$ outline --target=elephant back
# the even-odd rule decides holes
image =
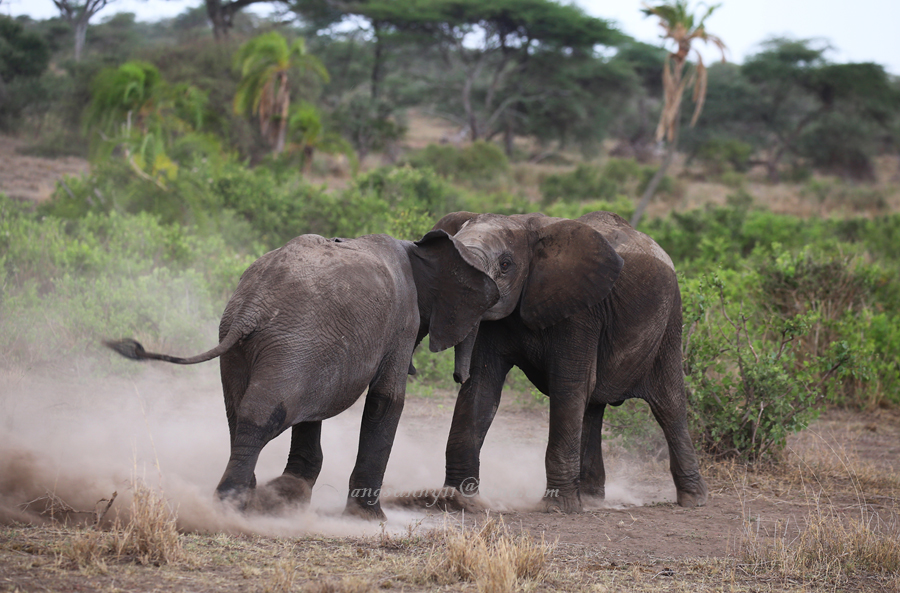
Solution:
[[[674,265],[668,254],[649,236],[636,230],[620,216],[614,213],[602,211],[587,213],[576,220],[590,226],[601,234],[610,244],[620,256],[627,260],[629,255],[645,255],[657,259],[674,272]]]

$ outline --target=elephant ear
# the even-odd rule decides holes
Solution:
[[[481,269],[480,265],[465,246],[443,230],[432,230],[414,244],[419,248],[415,253],[417,260],[414,269],[421,311],[430,311],[429,321],[430,347],[431,352],[438,352],[460,343],[471,333],[482,317],[500,298],[498,287],[492,278]]]
[[[600,234],[585,224],[570,220],[565,220],[544,227],[540,232],[540,237],[534,249],[531,266],[520,304],[520,314],[526,325],[533,329],[544,329],[600,302],[609,294],[623,267],[623,260]]]
[[[442,230],[451,236],[456,235],[463,225],[470,220],[478,215],[478,214],[470,212],[461,211],[448,214],[443,217],[433,226],[433,230]]]

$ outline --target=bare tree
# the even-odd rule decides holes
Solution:
[[[115,0],[84,0],[84,2],[80,2],[76,0],[53,0],[54,4],[60,11],[62,17],[73,26],[75,38],[75,60],[80,62],[85,42],[87,28],[90,20],[95,14]]]

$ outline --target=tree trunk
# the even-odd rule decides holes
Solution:
[[[206,5],[208,17],[213,28],[214,39],[217,41],[224,41],[228,36],[228,30],[230,26],[230,18],[223,6],[221,0],[206,0]]]
[[[371,97],[374,102],[379,97],[379,85],[382,74],[383,48],[383,40],[381,34],[381,24],[374,20],[372,24],[375,39],[374,60],[371,76]]]
[[[84,18],[73,22],[75,42],[74,53],[74,58],[76,62],[80,62],[81,60],[86,39],[86,33],[88,25],[88,18]]]
[[[511,118],[508,114],[504,119],[503,136],[504,148],[506,156],[511,159],[513,155],[514,143],[514,133]]]
[[[274,147],[275,154],[280,154],[284,151],[286,140],[286,135],[288,123],[290,100],[287,74],[283,71],[279,76],[279,89],[277,93],[276,105],[279,107],[277,118],[276,139]]]
[[[473,142],[479,139],[479,134],[477,118],[471,103],[472,76],[468,76],[463,87],[462,100],[467,122],[469,127],[469,132],[470,140]]]
[[[662,163],[657,171],[651,179],[633,215],[630,223],[632,227],[637,227],[659,184],[665,175],[668,168],[673,160],[676,150],[678,134],[677,124],[676,127],[673,140],[669,144]]]

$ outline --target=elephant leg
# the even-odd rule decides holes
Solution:
[[[680,350],[680,323],[677,328],[677,341],[673,339],[668,329],[660,350],[660,355],[649,376],[649,388],[647,399],[653,414],[663,431],[669,449],[670,468],[677,491],[677,501],[680,506],[687,507],[704,506],[708,497],[708,487],[700,474],[698,458],[689,434]]]
[[[242,405],[235,415],[234,434],[232,441],[230,458],[216,491],[220,499],[234,501],[241,509],[246,508],[250,498],[250,491],[255,487],[256,481],[254,472],[259,455],[263,447],[287,428],[285,405],[280,403],[271,407],[268,414],[260,413],[260,406]],[[266,387],[259,387],[256,391],[252,385],[245,394],[244,403],[265,401],[263,394],[268,395],[271,390]]]
[[[677,501],[680,506],[687,507],[703,506],[707,501],[708,489],[699,471],[699,462],[689,434],[686,412],[683,406],[663,406],[651,398],[649,403],[653,414],[663,431],[669,449],[670,468],[677,491]]]
[[[580,495],[582,425],[586,410],[586,395],[583,388],[551,392],[550,403],[550,426],[548,444],[545,459],[547,478],[547,487],[542,503],[545,510],[558,510],[566,513],[581,512],[583,508]]]
[[[321,469],[323,460],[321,445],[321,421],[298,423],[292,427],[291,446],[286,466],[283,475],[269,482],[268,487],[273,488],[281,498],[306,504],[310,502],[312,490]]]
[[[602,453],[602,425],[606,404],[597,404],[589,403],[586,408],[582,425],[580,491],[583,496],[601,499],[605,498],[605,471]]]
[[[512,365],[508,362],[495,359],[486,359],[477,352],[471,367],[472,374],[460,389],[455,406],[446,451],[446,469],[444,486],[459,492],[463,498],[473,502],[479,491],[480,467],[480,452],[499,405],[504,381]],[[458,507],[465,508],[470,506],[460,499]]]
[[[551,337],[550,346],[554,354],[547,373],[550,398],[549,436],[545,460],[547,487],[542,503],[545,510],[558,510],[566,513],[583,511],[579,481],[582,475],[583,431],[587,413],[595,415],[597,410],[588,410],[589,399],[596,385],[597,350],[584,345],[598,345],[597,327],[593,325],[573,320],[556,326],[557,331]],[[598,434],[595,440],[598,460],[600,447],[599,431],[602,424],[602,411],[600,417],[589,422],[596,425]]]
[[[384,475],[404,403],[407,365],[403,364],[401,370],[393,371],[370,386],[366,398],[362,420],[358,453],[356,463],[349,482],[349,494],[344,513],[372,520],[385,520],[386,518],[381,508],[380,498]]]

